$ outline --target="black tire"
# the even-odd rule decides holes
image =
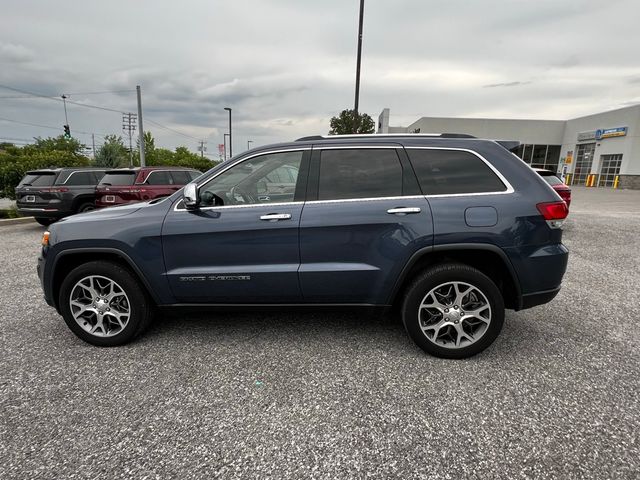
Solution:
[[[52,218],[39,217],[35,217],[36,222],[43,226],[48,226],[50,225],[56,221],[56,219]]]
[[[418,276],[408,287],[402,305],[402,316],[405,329],[416,344],[426,352],[437,357],[456,359],[469,357],[477,354],[489,347],[500,333],[504,322],[504,302],[501,292],[492,280],[480,271],[467,265],[455,263],[449,263],[431,267]],[[440,345],[444,342],[439,338],[441,344],[434,343],[421,328],[421,323],[425,320],[419,318],[419,308],[425,298],[431,290],[448,282],[461,282],[471,285],[482,293],[488,302],[491,309],[491,315],[489,324],[478,339],[468,345],[450,348]],[[455,333],[454,326],[442,328],[450,328]],[[461,329],[464,323],[464,319],[460,324]]]
[[[94,204],[90,202],[85,202],[87,203],[80,204],[78,208],[76,209],[76,213],[83,213],[95,210],[95,206]]]
[[[107,347],[123,345],[131,341],[144,332],[149,325],[153,315],[153,305],[143,287],[133,273],[119,264],[107,261],[93,261],[78,266],[67,275],[63,282],[60,290],[59,301],[60,309],[65,322],[72,332],[81,339],[93,345]],[[88,276],[97,276],[104,277],[117,283],[127,296],[130,310],[130,315],[127,323],[118,333],[112,336],[97,336],[86,331],[77,323],[71,311],[70,300],[73,290],[77,283]]]

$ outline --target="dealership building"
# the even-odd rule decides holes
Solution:
[[[518,140],[521,145],[514,153],[533,167],[549,169],[564,175],[566,182],[572,185],[582,185],[640,189],[640,104],[619,109],[567,120],[486,119],[479,118],[422,117],[406,127],[389,126],[389,109],[385,107],[378,119],[378,133],[466,133],[476,137],[500,140]]]

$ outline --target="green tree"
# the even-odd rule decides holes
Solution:
[[[95,165],[97,166],[109,168],[115,168],[129,164],[128,152],[120,136],[112,135],[106,135],[102,146],[97,150],[94,161]]]
[[[360,113],[356,114],[355,110],[345,109],[337,116],[331,117],[329,135],[375,133],[375,124],[372,118],[367,113]]]
[[[81,156],[85,146],[75,138],[67,138],[63,135],[56,137],[41,138],[39,137],[35,138],[35,144],[24,146],[24,152],[28,154],[29,152],[36,151],[40,152],[55,151],[67,152],[76,156]]]

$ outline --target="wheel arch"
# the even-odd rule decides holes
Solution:
[[[95,207],[95,194],[80,194],[75,197],[72,202],[71,209],[73,213],[79,213],[78,210],[82,205],[86,203],[92,203]]]
[[[52,267],[52,274],[50,278],[52,296],[52,300],[56,309],[60,311],[59,300],[60,290],[63,278],[75,268],[90,261],[102,260],[109,261],[125,267],[138,279],[148,295],[156,305],[160,303],[157,295],[151,287],[145,276],[132,259],[123,251],[113,248],[79,248],[66,250],[57,255]]]
[[[498,246],[490,244],[449,244],[423,248],[414,253],[404,267],[392,290],[389,300],[389,304],[395,304],[401,297],[402,293],[408,284],[424,269],[436,265],[454,262],[466,264],[479,270],[494,281],[502,293],[506,308],[517,310],[522,309],[522,293],[517,275],[505,252]]]

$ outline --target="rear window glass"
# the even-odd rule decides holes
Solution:
[[[36,173],[32,174],[27,174],[22,180],[18,186],[52,186],[57,175],[53,173],[48,174],[41,174]]]
[[[500,192],[505,191],[506,187],[498,177],[484,161],[470,152],[455,150],[417,149],[406,149],[424,195],[437,195],[475,193]]]
[[[100,185],[117,185],[122,186],[129,185],[133,185],[136,175],[134,172],[119,172],[117,173],[108,173],[104,175],[100,182]]]
[[[556,185],[563,184],[563,182],[556,176],[555,175],[543,174],[542,176],[547,183],[551,185]]]
[[[357,198],[372,198],[396,196],[402,195],[402,188],[403,174],[400,162],[394,149],[347,149],[345,150],[325,150],[321,152],[319,185],[318,196],[319,200],[327,200]],[[279,176],[286,176],[289,172],[281,171]]]

